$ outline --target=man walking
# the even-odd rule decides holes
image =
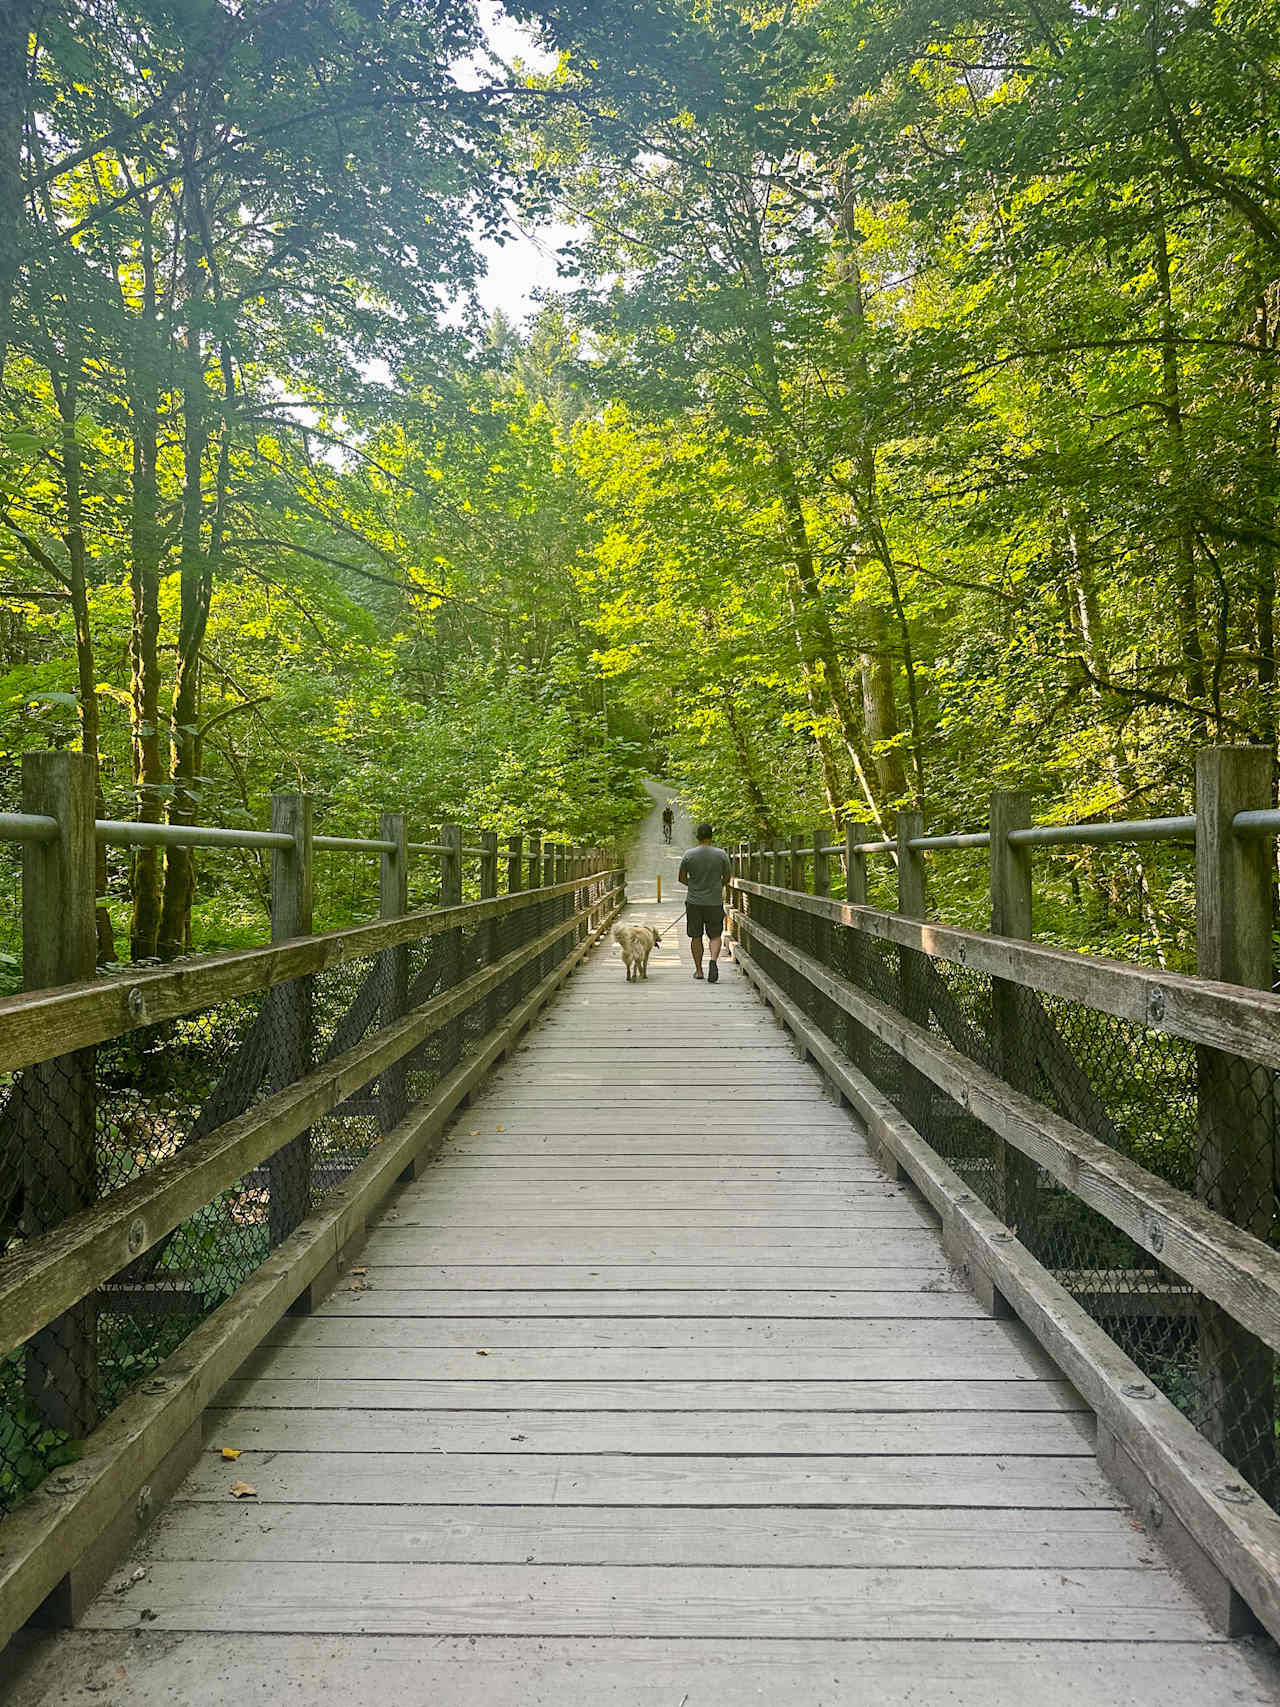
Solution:
[[[705,981],[713,984],[718,982],[718,960],[721,952],[724,922],[724,891],[732,870],[729,855],[712,842],[713,826],[705,821],[697,826],[697,846],[683,854],[677,879],[687,886],[686,909],[687,928],[694,965],[694,979],[703,980],[703,933],[709,940],[709,963]]]

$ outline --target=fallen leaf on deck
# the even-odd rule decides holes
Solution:
[[[243,1481],[236,1481],[231,1485],[230,1492],[232,1496],[238,1499],[257,1497],[257,1490],[253,1485]]]
[[[362,1276],[368,1274],[368,1268],[363,1265],[358,1267],[354,1267],[349,1271],[352,1276]]]
[[[221,1456],[223,1460],[232,1461],[236,1460],[241,1454],[241,1449],[236,1449],[224,1446],[221,1450]]]
[[[488,1350],[484,1349],[478,1349],[475,1354],[478,1356],[485,1357],[489,1355]]]

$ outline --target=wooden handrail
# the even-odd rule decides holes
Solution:
[[[1170,1269],[1272,1347],[1280,1349],[1280,1252],[995,1076],[937,1038],[931,1031],[856,987],[745,914],[735,913],[736,928],[750,940],[754,939],[992,1131],[1036,1163]]]
[[[899,914],[734,877],[730,887],[832,922],[892,944],[1113,1015],[1118,1018],[1280,1070],[1280,994],[1142,967],[1099,956],[1054,948],[1028,941],[911,919]]]
[[[125,1034],[139,1027],[181,1016],[228,999],[265,990],[277,984],[408,943],[497,919],[620,873],[617,867],[562,883],[451,907],[420,910],[403,916],[254,948],[201,957],[43,990],[25,991],[0,1000],[0,1072],[8,1072]]]

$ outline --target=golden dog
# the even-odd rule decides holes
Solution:
[[[647,979],[647,964],[651,952],[661,941],[660,933],[652,927],[635,924],[624,924],[614,928],[613,937],[621,952],[628,982]]]

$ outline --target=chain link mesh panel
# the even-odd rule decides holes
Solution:
[[[747,896],[744,944],[761,969],[901,1111],[973,1192],[1011,1226],[1035,1257],[1266,1499],[1277,1500],[1277,1374],[1272,1351],[1033,1161],[1022,1156],[750,933],[752,920],[815,959],[879,1002],[923,1025],[940,1040],[1098,1140],[1272,1245],[1280,1244],[1277,1210],[1275,1076],[1271,1071],[1074,1002],[1003,983],[963,965],[880,942],[868,934],[820,920],[773,897]]]

